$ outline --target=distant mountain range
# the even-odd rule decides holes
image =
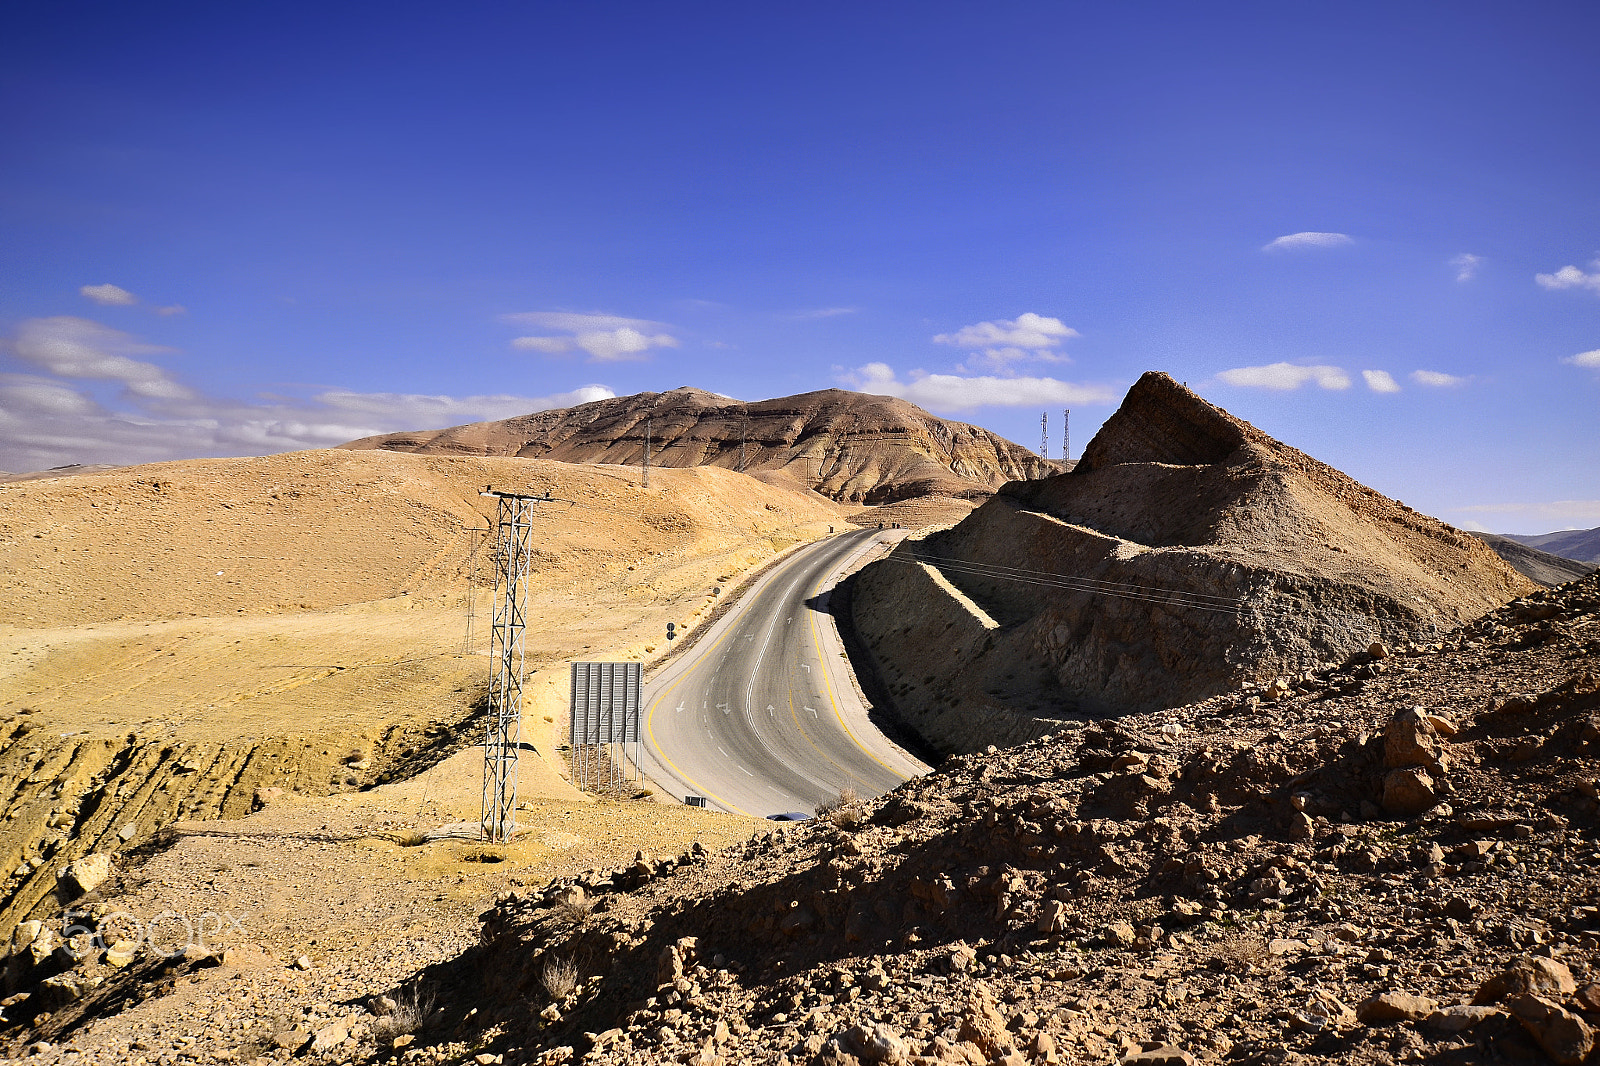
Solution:
[[[1513,539],[1505,535],[1480,532],[1472,534],[1487,544],[1505,561],[1524,576],[1545,586],[1553,586],[1579,579],[1596,569],[1594,564],[1578,561],[1529,546],[1520,539]]]
[[[876,504],[926,495],[984,500],[1007,481],[1039,478],[1071,467],[1042,458],[986,429],[937,417],[902,399],[833,389],[749,403],[686,386],[663,393],[640,393],[512,418],[445,429],[384,434],[340,445],[347,449],[378,449],[431,454],[509,456],[587,463],[640,465],[649,433],[651,465],[667,467],[717,466],[779,477],[839,501]]]
[[[1536,549],[1571,560],[1600,565],[1600,527],[1590,529],[1568,530],[1536,535],[1502,534],[1505,538]]]

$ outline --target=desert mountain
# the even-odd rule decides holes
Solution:
[[[1600,564],[1600,527],[1590,529],[1561,531],[1539,535],[1525,535],[1503,534],[1505,538],[1542,551],[1575,561]]]
[[[1142,712],[1182,704],[1343,660],[1377,642],[1426,641],[1534,588],[1481,541],[1385,497],[1211,405],[1163,374],[1149,372],[1139,380],[1070,473],[1009,485],[952,529],[905,543],[861,574],[853,594],[855,621],[900,711],[933,744],[952,751],[1017,741],[1054,730],[1063,719]]]
[[[353,441],[341,447],[459,455],[513,456],[574,462],[637,465],[643,461],[647,427],[652,466],[740,468],[741,441],[746,473],[780,473],[835,500],[873,504],[930,495],[974,499],[986,497],[1007,481],[1037,478],[1060,468],[1023,448],[980,427],[939,419],[905,400],[833,389],[750,403],[686,387],[662,393],[641,393],[507,419],[432,431],[395,433]]]
[[[1594,565],[1531,547],[1511,537],[1489,533],[1475,532],[1473,535],[1484,541],[1504,560],[1525,577],[1542,585],[1553,586],[1579,579],[1595,569]]]

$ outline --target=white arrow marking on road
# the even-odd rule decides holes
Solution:
[[[811,713],[814,719],[817,718],[817,710],[809,706],[807,706],[803,709],[805,709]]]
[[[681,712],[685,709],[685,705],[683,701],[680,702],[675,709],[677,712]]]
[[[809,675],[810,669],[810,665],[806,663],[801,664]]]

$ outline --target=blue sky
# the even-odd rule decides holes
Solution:
[[[1600,522],[1600,98],[1593,75],[1600,11],[1593,3],[1518,4],[616,3],[30,5],[8,14],[0,60],[0,469],[319,447],[378,430],[446,425],[687,383],[751,400],[837,385],[893,393],[1036,447],[1043,409],[1059,456],[1061,408],[1072,407],[1074,455],[1141,371],[1162,368],[1236,414],[1408,504],[1462,525],[1524,533]]]

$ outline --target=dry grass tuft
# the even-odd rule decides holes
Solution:
[[[434,1010],[436,1001],[434,993],[418,984],[402,990],[396,995],[394,1008],[374,1021],[371,1028],[374,1038],[380,1047],[390,1047],[398,1037],[414,1033],[423,1027]]]
[[[540,974],[540,982],[553,1001],[560,1001],[577,989],[578,971],[575,962],[570,959],[564,960],[551,956],[546,958]]]

